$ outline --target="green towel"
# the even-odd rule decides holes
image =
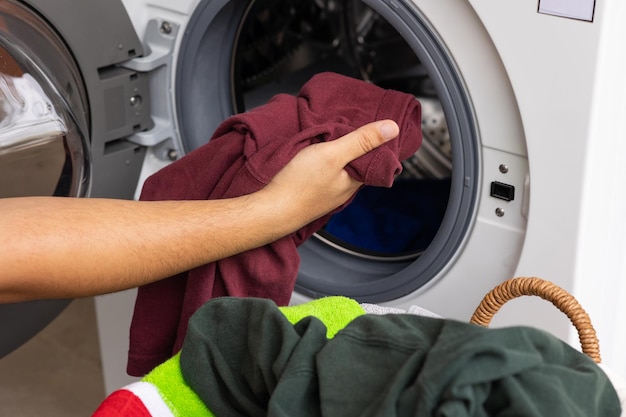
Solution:
[[[406,314],[361,315],[352,320],[331,339],[327,339],[327,327],[316,317],[306,317],[293,324],[269,300],[224,298],[210,301],[196,313],[190,322],[181,357],[181,367],[185,380],[218,417],[264,417],[269,416],[328,417],[373,416],[505,417],[616,417],[620,415],[620,405],[614,388],[604,373],[591,359],[546,332],[528,327],[489,329],[452,320],[438,319]]]

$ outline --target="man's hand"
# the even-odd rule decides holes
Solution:
[[[298,228],[340,206],[352,196],[362,184],[348,175],[344,168],[349,163],[398,135],[399,129],[396,123],[390,120],[385,120],[367,124],[336,140],[314,144],[303,149],[281,170],[264,190],[281,210],[286,207],[293,211],[288,217],[299,222]]]

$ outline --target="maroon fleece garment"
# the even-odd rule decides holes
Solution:
[[[421,109],[418,101],[411,95],[381,88],[369,83],[333,73],[323,73],[315,76],[303,86],[298,97],[279,93],[265,105],[245,113],[230,117],[220,125],[209,142],[148,178],[142,191],[141,200],[219,199],[244,195],[261,189],[303,148],[313,143],[334,140],[369,122],[385,119],[394,119],[400,127],[400,136],[352,162],[346,169],[354,178],[369,185],[389,187],[401,169],[400,161],[412,155],[421,145]],[[330,214],[304,227],[295,233],[266,246],[199,267],[184,273],[139,288],[130,333],[130,346],[127,370],[130,375],[142,376],[180,350],[190,316],[207,300],[221,296],[261,297],[274,300],[278,305],[287,305],[294,287],[300,262],[297,247],[327,223]]]

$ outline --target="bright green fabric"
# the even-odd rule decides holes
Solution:
[[[183,378],[180,366],[180,353],[158,366],[143,378],[143,381],[153,384],[158,390],[163,400],[168,406],[172,413],[176,417],[214,417],[213,413],[209,410],[204,403],[198,396],[185,382]]]
[[[318,318],[327,327],[326,337],[330,339],[334,337],[336,333],[357,317],[365,314],[363,308],[354,300],[340,296],[331,296],[318,299],[299,305],[284,307],[279,307],[279,309],[285,316],[290,323],[295,324],[304,318],[310,316]]]

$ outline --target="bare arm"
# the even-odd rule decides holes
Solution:
[[[0,302],[12,302],[38,298],[77,297],[106,293],[134,287],[158,280],[209,262],[269,243],[296,230],[345,202],[356,190],[360,184],[349,177],[343,167],[352,160],[381,144],[398,133],[395,123],[375,122],[333,142],[312,145],[302,150],[262,191],[232,199],[201,201],[164,201],[160,202],[42,197],[11,198],[0,200]],[[380,129],[384,125],[391,131],[382,135]]]

